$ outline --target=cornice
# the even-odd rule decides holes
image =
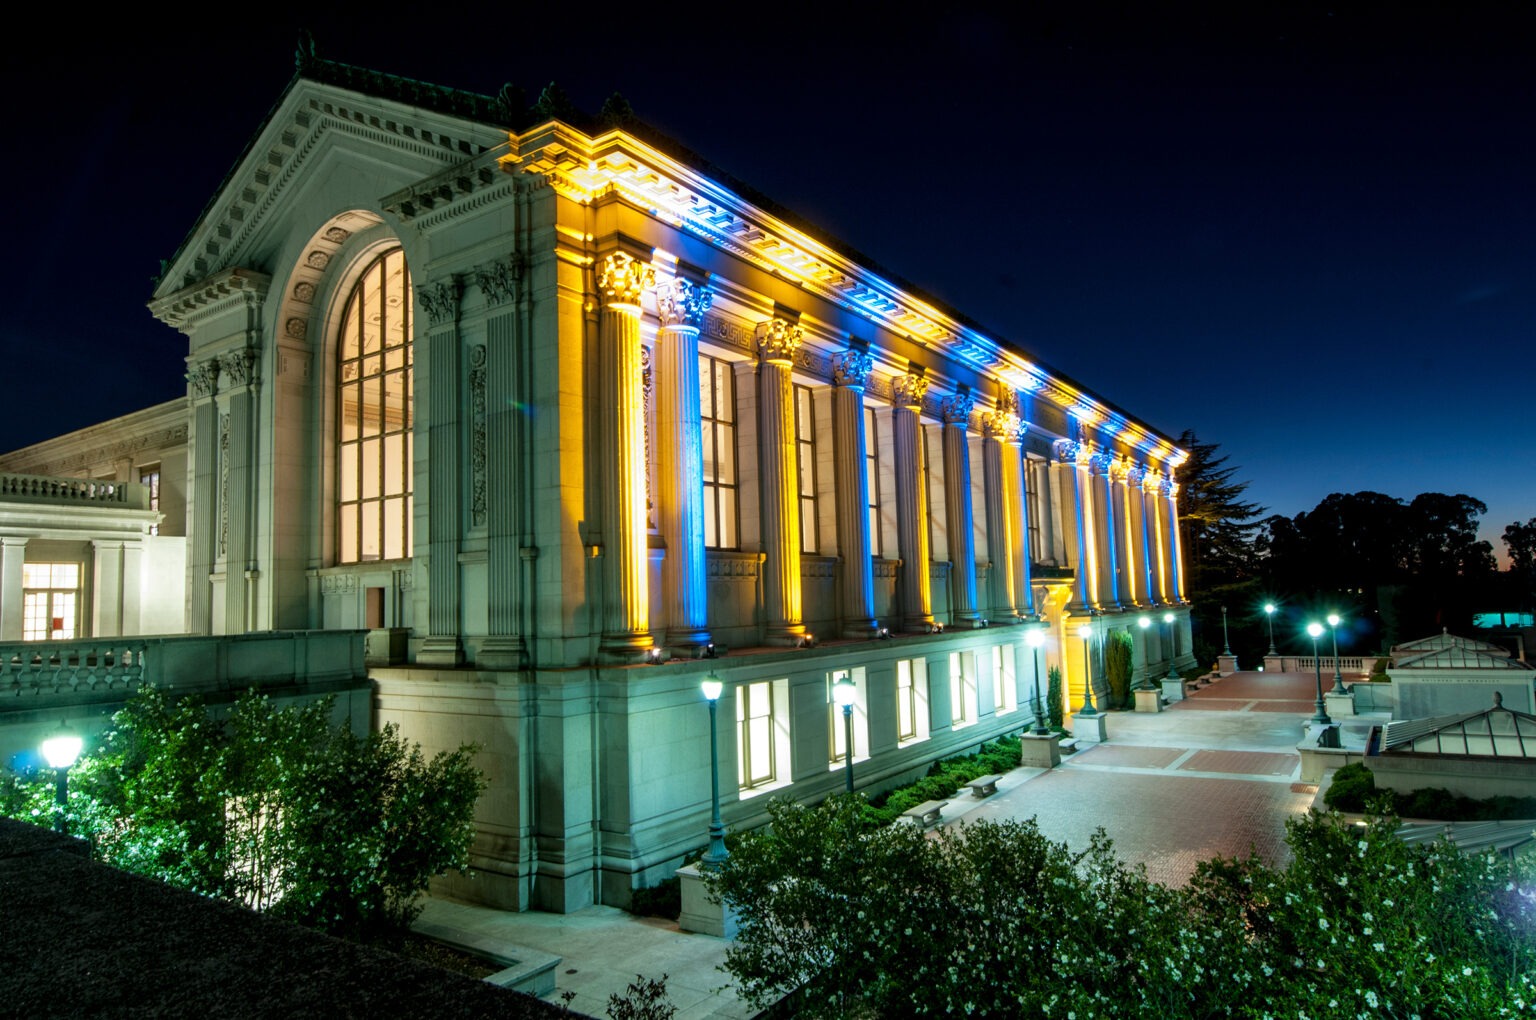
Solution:
[[[148,449],[179,446],[186,443],[188,414],[186,398],[178,398],[158,405],[16,450],[0,458],[0,467],[7,471],[26,474],[57,475],[126,456]]]
[[[267,295],[272,280],[267,274],[241,267],[233,267],[203,279],[150,304],[150,311],[160,320],[183,332],[191,332],[208,319],[233,309],[259,304]]]

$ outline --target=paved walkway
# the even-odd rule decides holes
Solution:
[[[1315,681],[1311,674],[1239,673],[1222,679],[1158,714],[1111,713],[1107,721],[1109,741],[1065,757],[1057,770],[1017,768],[998,783],[998,794],[980,801],[962,793],[944,809],[944,825],[974,820],[1035,817],[1044,835],[1078,849],[1085,847],[1094,829],[1103,826],[1123,860],[1144,864],[1151,878],[1171,885],[1186,882],[1198,861],[1217,855],[1244,856],[1252,849],[1274,864],[1285,860],[1284,820],[1309,806],[1315,788],[1299,783],[1299,757],[1294,750],[1313,707]],[[682,1020],[709,1017],[739,1018],[753,1016],[722,971],[726,942],[680,931],[674,922],[636,917],[610,907],[590,907],[570,914],[512,913],[436,899],[428,903],[423,921],[560,956],[556,990],[577,993],[569,1005],[576,1012],[602,1017],[610,994],[621,993],[637,974],[651,978],[668,974],[668,996]]]

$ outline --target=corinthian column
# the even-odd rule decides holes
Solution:
[[[1018,594],[1016,590],[1014,533],[1019,524],[1015,504],[1011,503],[1007,473],[1007,454],[1013,451],[1007,440],[1018,431],[1018,415],[1011,412],[1013,392],[1005,388],[996,410],[982,417],[983,449],[983,486],[985,502],[985,519],[991,563],[989,605],[992,618],[1002,620],[1010,619],[1018,613]]]
[[[462,281],[450,275],[417,286],[418,306],[427,313],[427,406],[432,409],[427,434],[428,455],[427,635],[416,657],[419,664],[453,666],[463,661],[463,649],[459,633],[461,577],[458,555],[460,550],[460,405],[461,340],[458,327]]]
[[[697,339],[704,312],[711,306],[712,292],[681,278],[657,287],[657,306],[660,324],[657,336],[655,381],[657,402],[659,525],[666,547],[662,576],[668,645],[696,647],[709,644],[705,555],[700,398]]]
[[[758,327],[756,337],[760,356],[759,383],[760,471],[764,560],[763,589],[768,644],[798,645],[805,633],[801,618],[800,520],[794,409],[791,379],[792,359],[801,342],[801,329],[785,320],[776,318]]]
[[[1117,459],[1110,465],[1110,506],[1116,543],[1116,557],[1117,589],[1121,606],[1128,607],[1140,604],[1140,587],[1137,576],[1135,550],[1129,512],[1129,495],[1127,483],[1129,463],[1122,459]]]
[[[1095,579],[1094,602],[1099,608],[1114,609],[1118,604],[1117,580],[1115,575],[1116,549],[1111,508],[1109,472],[1113,457],[1106,453],[1099,453],[1089,460],[1089,475],[1092,494],[1090,523]]]
[[[851,349],[833,356],[833,440],[838,546],[842,592],[843,636],[849,638],[870,637],[875,633],[874,604],[867,468],[867,454],[863,397],[872,361],[866,352]]]
[[[600,318],[598,445],[603,457],[604,500],[602,522],[606,581],[603,650],[620,658],[636,658],[652,645],[648,615],[648,563],[644,451],[645,447],[640,326],[642,292],[654,282],[653,270],[625,252],[612,253],[598,263],[598,289],[602,304]]]
[[[1032,587],[1031,554],[1029,535],[1030,515],[1035,511],[1028,503],[1025,476],[1027,464],[1024,452],[1023,438],[1029,423],[1020,422],[1019,426],[1011,432],[1003,446],[1003,469],[1006,501],[1010,511],[1010,536],[1015,610],[1021,615],[1033,616],[1036,612]]]
[[[1170,546],[1171,583],[1175,598],[1179,602],[1187,601],[1186,583],[1182,562],[1182,544],[1179,526],[1177,505],[1179,484],[1170,477],[1165,483],[1162,491],[1166,500],[1167,514],[1169,524]]]
[[[977,605],[974,530],[967,429],[974,399],[963,389],[942,402],[942,430],[946,509],[951,557],[951,590],[955,624],[961,628],[975,627],[980,621]]]
[[[928,384],[924,376],[910,373],[893,379],[893,409],[892,413],[899,554],[901,561],[898,590],[903,630],[926,633],[932,626],[927,509],[922,489],[923,449],[919,425],[919,412]]]
[[[1147,473],[1144,465],[1132,464],[1127,471],[1127,498],[1130,539],[1133,553],[1131,564],[1135,573],[1140,605],[1155,606],[1158,600],[1154,580],[1154,559],[1145,505],[1145,491],[1144,486]]]
[[[1094,604],[1096,581],[1094,577],[1095,563],[1093,544],[1089,540],[1086,520],[1090,512],[1087,473],[1088,452],[1079,442],[1062,440],[1055,443],[1054,452],[1058,460],[1053,465],[1061,507],[1067,565],[1075,571],[1073,595],[1068,607],[1074,614],[1083,612]]]

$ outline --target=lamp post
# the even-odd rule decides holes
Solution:
[[[1222,604],[1221,609],[1223,621],[1223,633],[1224,643],[1223,654],[1230,657],[1232,654],[1229,641],[1228,632],[1228,607]]]
[[[1045,638],[1043,631],[1035,628],[1026,633],[1026,641],[1035,653],[1033,708],[1035,719],[1033,733],[1042,736],[1049,735],[1050,731],[1047,726],[1042,710],[1041,685],[1041,674],[1044,669],[1042,649]]]
[[[701,861],[704,868],[717,868],[728,858],[728,851],[724,841],[724,829],[720,812],[718,749],[716,717],[718,700],[723,690],[723,681],[712,672],[702,678],[701,689],[709,705],[710,723],[711,811],[711,819],[708,831],[709,837],[709,847]]]
[[[1145,666],[1142,677],[1135,686],[1135,690],[1152,690],[1156,689],[1150,678],[1150,656],[1146,654],[1148,632],[1152,624],[1151,616],[1143,615],[1137,621],[1138,626],[1143,632],[1143,643]]]
[[[1321,682],[1321,671],[1318,647],[1318,640],[1323,632],[1323,626],[1315,621],[1307,625],[1307,633],[1312,639],[1314,650],[1314,662],[1316,674],[1316,689],[1315,714],[1310,721],[1326,725],[1331,724],[1331,718],[1326,714]]]
[[[1332,643],[1334,666],[1334,685],[1333,692],[1342,694],[1347,692],[1341,676],[1337,641],[1337,627],[1342,621],[1340,615],[1331,612],[1326,618],[1332,635]]]
[[[856,685],[848,674],[844,673],[832,686],[833,701],[841,707],[845,726],[846,775],[846,791],[850,794],[854,791],[853,769],[854,747],[853,716],[853,706],[857,692]]]
[[[59,730],[42,742],[40,749],[45,760],[56,772],[56,797],[55,830],[63,834],[68,833],[67,812],[67,795],[68,771],[78,759],[83,746],[83,739],[62,722]]]
[[[1093,635],[1093,628],[1091,624],[1084,624],[1079,627],[1078,633],[1084,644],[1085,660],[1085,700],[1083,706],[1076,714],[1084,716],[1092,717],[1098,714],[1093,701],[1092,682],[1092,653],[1091,642]]]
[[[1168,626],[1169,648],[1169,671],[1166,679],[1179,681],[1180,677],[1175,668],[1176,650],[1176,633],[1174,629],[1175,615],[1171,612],[1166,612],[1163,617],[1163,622]]]
[[[1268,655],[1278,655],[1274,640],[1273,623],[1273,617],[1277,607],[1272,603],[1266,603],[1263,608],[1267,620],[1269,639],[1269,646]]]

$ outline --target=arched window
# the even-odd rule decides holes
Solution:
[[[338,345],[337,562],[344,563],[397,559],[411,556],[412,484],[412,295],[409,271],[401,249],[393,249],[376,258],[365,270],[345,303]]]

